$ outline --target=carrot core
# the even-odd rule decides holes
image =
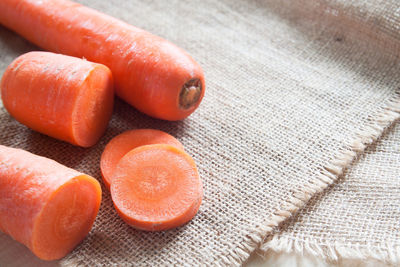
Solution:
[[[179,105],[181,109],[189,109],[197,104],[200,99],[200,98],[202,91],[202,85],[200,79],[196,78],[194,78],[185,83],[182,88],[180,93],[179,100]]]

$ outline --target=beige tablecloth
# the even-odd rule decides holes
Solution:
[[[4,109],[0,113],[0,143],[25,149],[51,158],[100,179],[99,158],[104,146],[113,136],[128,129],[149,127],[163,130],[177,137],[196,161],[205,187],[204,200],[197,216],[187,225],[171,231],[152,233],[137,231],[124,224],[113,209],[108,191],[104,189],[102,206],[94,226],[87,238],[71,253],[55,264],[96,266],[105,265],[167,266],[172,265],[240,265],[261,245],[265,248],[305,251],[327,258],[348,256],[339,252],[329,254],[304,241],[314,228],[301,228],[281,226],[291,216],[319,196],[328,196],[339,185],[337,181],[358,155],[362,155],[367,146],[374,143],[399,116],[399,74],[398,12],[400,5],[395,1],[341,1],[337,0],[287,1],[185,1],[165,1],[79,0],[84,4],[97,9],[166,38],[187,50],[204,68],[207,86],[206,95],[199,109],[186,120],[179,122],[167,122],[153,119],[139,113],[120,100],[116,101],[115,112],[105,135],[96,146],[88,149],[78,148],[31,131],[11,118]],[[399,256],[399,250],[389,250],[398,245],[399,225],[392,225],[395,217],[373,216],[375,202],[369,202],[369,217],[362,226],[375,230],[376,222],[383,219],[387,230],[384,240],[378,241],[380,259],[395,263]],[[4,28],[0,28],[0,73],[18,55],[38,48]],[[342,241],[354,249],[375,236],[361,232],[358,224],[342,228],[341,236],[332,230],[328,242]],[[41,263],[25,254],[12,254],[12,247],[20,245],[1,235],[0,246],[10,248],[1,252],[0,259],[5,265]],[[306,216],[310,213],[324,233],[326,224],[319,225],[317,215],[323,214],[325,220],[335,225],[336,218],[346,213],[311,213],[307,208]],[[387,195],[385,183],[374,186],[374,197]],[[347,201],[345,194],[338,200],[335,194],[335,202]],[[276,237],[286,243],[278,242],[267,244]],[[390,189],[399,190],[396,180]],[[386,258],[385,249],[395,255]],[[394,206],[390,211],[398,211],[398,202]],[[289,243],[293,235],[299,242]],[[324,242],[328,239],[317,238],[316,242]],[[395,243],[384,243],[390,237]],[[357,199],[347,205],[356,205]],[[304,244],[297,250],[297,243]],[[358,187],[362,181],[358,178]]]

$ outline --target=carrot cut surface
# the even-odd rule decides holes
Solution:
[[[159,231],[174,228],[184,224],[193,218],[197,212],[201,203],[203,192],[202,184],[194,161],[187,153],[170,145],[164,144],[156,144],[138,147],[129,152],[119,161],[112,179],[111,190],[111,195],[116,209],[121,218],[127,223],[135,228],[148,231]]]
[[[111,179],[116,166],[120,159],[131,150],[138,147],[145,145],[158,144],[169,144],[179,149],[184,150],[183,145],[175,138],[167,133],[159,130],[151,129],[136,129],[134,130],[126,131],[113,138],[106,146],[102,154],[100,164],[103,180],[108,189],[110,187]]]
[[[204,95],[205,89],[204,74],[198,63],[183,50],[170,42],[112,17],[68,0],[43,0],[39,1],[25,0],[0,0],[0,23],[18,33],[30,41],[47,50],[86,59],[106,65],[111,69],[115,80],[115,87],[117,95],[139,110],[153,117],[168,120],[179,120],[187,117],[198,107]]]
[[[20,122],[33,129],[49,136],[80,146],[86,147],[94,145],[105,131],[112,113],[114,97],[111,71],[103,65],[72,57],[48,52],[30,52],[19,57],[11,63],[4,73],[0,86],[2,99],[4,106],[11,115]]]
[[[101,190],[100,185],[96,179],[66,167],[52,160],[32,154],[26,151],[0,145],[0,229],[28,247],[35,255],[44,260],[53,260],[62,258],[81,242],[89,232],[93,224],[99,209],[101,201]]]

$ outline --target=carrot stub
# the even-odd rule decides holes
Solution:
[[[84,6],[67,0],[43,0],[39,1],[23,0],[0,0],[0,23],[20,34],[30,41],[47,50],[78,57],[84,57],[91,61],[101,63],[109,67],[114,75],[117,95],[147,115],[166,120],[180,120],[190,115],[199,105],[203,97],[205,89],[204,75],[200,66],[187,53],[170,42],[143,30]]]
[[[19,57],[11,63],[4,73],[1,83],[1,94],[4,106],[12,116],[20,122],[35,130],[55,138],[66,141],[75,145],[86,147],[94,145],[105,131],[112,112],[114,97],[111,71],[103,65],[72,57],[48,52],[30,52]]]
[[[81,242],[90,230],[98,212],[101,200],[101,189],[99,183],[94,178],[66,167],[52,160],[32,154],[26,151],[0,145],[0,229],[28,247],[35,255],[44,260],[53,260],[62,258]]]
[[[169,144],[179,149],[184,150],[183,145],[175,138],[167,133],[159,130],[151,129],[137,129],[128,131],[122,133],[113,138],[106,146],[102,154],[100,164],[103,180],[107,188],[110,188],[111,179],[116,166],[120,159],[126,154],[133,149],[144,145],[157,144]]]
[[[150,231],[156,231],[174,228],[184,224],[193,218],[198,211],[202,198],[203,191],[202,186],[194,160],[185,152],[170,145],[164,144],[156,144],[138,147],[126,154],[119,162],[113,175],[111,187],[111,194],[114,205],[118,213],[123,220],[130,225],[138,229]]]

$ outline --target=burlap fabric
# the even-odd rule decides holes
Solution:
[[[183,122],[166,122],[149,118],[118,100],[113,117],[106,134],[96,146],[88,149],[78,148],[34,132],[16,122],[2,109],[0,116],[0,143],[21,148],[48,157],[100,179],[99,160],[103,148],[112,137],[126,129],[149,127],[167,131],[181,140],[189,154],[195,158],[204,183],[205,195],[199,213],[189,224],[171,231],[152,233],[137,231],[124,224],[114,211],[109,194],[104,188],[102,207],[92,231],[82,244],[57,264],[66,265],[164,266],[171,265],[239,265],[273,232],[274,228],[305,204],[315,193],[320,192],[333,183],[354,158],[379,136],[398,116],[399,106],[398,90],[400,82],[394,78],[399,72],[397,45],[394,35],[380,32],[375,26],[361,31],[359,25],[329,9],[325,9],[325,3],[314,1],[201,1],[163,1],[81,0],[80,2],[136,25],[168,39],[187,50],[204,67],[207,84],[206,95],[199,109]],[[17,56],[24,52],[37,49],[6,29],[0,27],[0,46],[1,72]]]
[[[316,255],[331,261],[338,261],[345,266],[350,263],[346,260],[371,260],[378,261],[384,264],[395,265],[400,263],[400,177],[399,173],[400,151],[400,125],[395,125],[377,142],[372,145],[354,162],[347,169],[337,182],[324,192],[315,196],[292,218],[276,229],[276,233],[272,235],[264,241],[261,251],[265,252],[269,250],[290,252],[294,251],[298,253]],[[325,8],[340,17],[345,15],[346,19],[337,20],[350,26],[355,24],[362,34],[381,36],[376,40],[385,46],[392,53],[398,55],[399,50],[397,45],[400,35],[400,4],[394,1],[344,1],[339,0],[324,2]]]
[[[307,254],[319,256],[332,261],[337,261],[343,266],[349,266],[350,260],[354,263],[358,260],[374,260],[370,266],[379,266],[384,263],[394,265],[400,263],[400,231],[399,227],[400,215],[400,174],[399,170],[400,154],[400,124],[395,125],[375,144],[370,146],[348,169],[341,178],[326,191],[313,197],[297,214],[285,222],[277,231],[260,249],[264,252],[271,250],[283,252],[290,252],[294,251],[303,255]]]

